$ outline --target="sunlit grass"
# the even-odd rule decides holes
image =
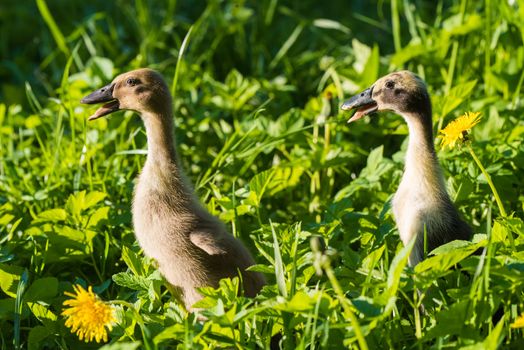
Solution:
[[[348,348],[474,348],[521,347],[524,279],[523,164],[521,87],[524,75],[522,38],[524,29],[517,2],[445,2],[421,6],[401,0],[371,5],[366,1],[301,2],[300,6],[279,1],[203,3],[168,1],[163,8],[146,1],[81,3],[38,0],[31,9],[21,2],[7,6],[20,15],[7,20],[15,30],[27,11],[41,14],[41,21],[27,22],[26,28],[41,41],[38,46],[17,42],[24,32],[10,31],[1,49],[4,67],[13,67],[27,84],[8,79],[0,92],[0,310],[0,348],[89,348],[65,327],[63,302],[72,285],[93,286],[93,292],[118,306],[108,341],[124,348],[268,348],[272,337],[280,333],[284,349]],[[175,92],[176,135],[180,158],[203,203],[247,244],[270,283],[254,301],[237,295],[239,280],[224,280],[217,291],[206,287],[198,314],[187,313],[178,303],[151,260],[144,258],[133,236],[130,209],[134,181],[147,155],[145,134],[139,118],[129,111],[87,124],[90,108],[79,104],[80,97],[110,81],[118,73],[141,66],[159,69]],[[453,242],[439,249],[413,269],[406,266],[410,247],[402,247],[390,211],[390,201],[401,176],[407,129],[400,117],[385,113],[349,127],[339,112],[340,99],[366,87],[384,73],[407,67],[426,79],[432,94],[435,131],[468,110],[480,111],[484,119],[472,129],[471,145],[489,178],[462,149],[439,151],[450,194],[461,213],[477,234],[471,242]],[[496,188],[502,207],[494,201],[490,185]]]

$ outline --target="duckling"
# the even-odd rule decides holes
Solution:
[[[392,111],[402,116],[408,125],[409,138],[405,161],[405,169],[399,186],[392,201],[392,209],[401,239],[405,245],[416,235],[416,241],[408,261],[412,267],[424,259],[425,251],[429,252],[441,245],[454,240],[469,240],[472,234],[471,228],[460,217],[447,192],[443,176],[434,147],[431,101],[425,83],[420,77],[409,71],[398,71],[385,76],[376,81],[372,86],[342,104],[341,110],[358,110],[347,122],[352,122],[372,113],[382,111]]]
[[[133,224],[137,240],[146,255],[157,261],[160,271],[169,283],[180,292],[185,306],[190,309],[193,304],[202,298],[196,288],[207,286],[217,287],[219,279],[241,275],[245,295],[252,297],[256,295],[265,283],[263,274],[245,270],[255,263],[251,255],[241,242],[228,232],[224,224],[206,210],[195,196],[192,186],[185,174],[179,161],[175,145],[172,100],[168,87],[160,74],[150,69],[138,69],[119,75],[109,84],[83,98],[80,103],[89,104],[105,103],[88,120],[94,120],[120,110],[132,110],[139,114],[145,126],[148,146],[148,155],[135,187],[132,208]]]

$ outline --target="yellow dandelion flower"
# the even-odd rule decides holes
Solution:
[[[469,130],[474,126],[480,122],[480,112],[466,112],[465,114],[451,122],[443,129],[439,132],[444,135],[440,137],[443,139],[441,143],[442,147],[450,146],[448,148],[453,148],[458,141],[465,141]]]
[[[515,322],[511,324],[511,328],[524,328],[524,312],[522,315],[516,318]]]
[[[323,93],[323,97],[329,100],[333,98],[335,96],[337,96],[337,89],[335,85],[336,84],[330,84],[324,89]]]
[[[73,298],[64,301],[63,305],[69,307],[61,313],[66,319],[65,325],[70,328],[72,333],[76,333],[80,340],[87,342],[93,341],[94,338],[99,343],[102,339],[105,343],[108,340],[106,326],[110,331],[112,328],[112,324],[115,320],[114,307],[103,301],[92,291],[91,285],[87,292],[81,285],[74,285],[73,287],[76,294],[67,292],[63,293]]]

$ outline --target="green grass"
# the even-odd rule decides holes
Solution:
[[[100,297],[117,305],[117,319],[105,349],[147,349],[268,348],[271,336],[281,332],[284,349],[354,348],[385,349],[468,348],[472,349],[523,348],[523,329],[510,326],[524,311],[524,165],[522,84],[524,80],[524,3],[520,1],[330,1],[167,1],[162,5],[148,0],[71,2],[39,0],[34,3],[9,1],[0,3],[0,76],[3,80],[0,93],[0,349],[20,348],[39,349],[99,348],[100,344],[80,342],[64,324],[62,304],[74,283],[93,287]],[[130,111],[87,123],[92,108],[78,104],[81,97],[110,81],[117,74],[143,65],[160,70],[176,94],[174,99],[177,143],[183,164],[207,208],[247,244],[269,283],[255,300],[236,296],[239,281],[223,280],[219,289],[205,288],[201,322],[178,305],[155,268],[135,242],[129,213],[134,181],[145,160],[146,138],[140,119]],[[501,215],[488,182],[466,149],[438,150],[451,196],[476,233],[472,243],[450,243],[413,269],[406,266],[409,248],[401,245],[389,205],[402,173],[408,129],[400,117],[385,113],[349,125],[338,107],[343,99],[365,88],[382,75],[397,69],[410,69],[426,79],[433,99],[435,130],[466,111],[481,111],[483,121],[473,129],[471,146],[492,179],[508,216]],[[480,247],[486,248],[483,256],[469,256]],[[322,236],[328,248],[320,247],[317,236]]]

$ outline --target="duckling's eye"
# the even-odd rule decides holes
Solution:
[[[139,84],[140,81],[138,79],[134,78],[128,78],[126,82],[126,84],[130,86],[134,86],[138,84]]]
[[[393,89],[395,85],[396,84],[392,81],[387,81],[385,85],[385,87],[389,89]]]

